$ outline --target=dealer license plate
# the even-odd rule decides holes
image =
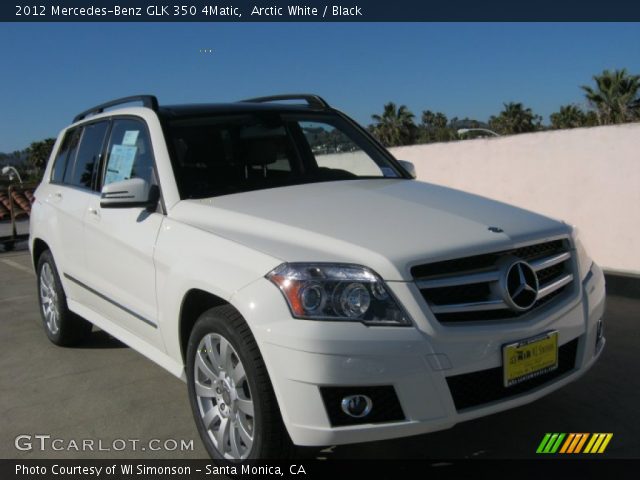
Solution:
[[[539,336],[534,337],[509,344],[503,346],[503,356],[504,386],[509,387],[544,374],[554,370],[558,367],[558,331],[552,331]]]

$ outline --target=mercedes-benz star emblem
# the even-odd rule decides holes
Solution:
[[[516,311],[523,311],[527,310],[533,306],[537,299],[539,287],[538,279],[536,273],[533,269],[527,262],[520,260],[516,260],[504,267],[502,278],[502,284],[503,298],[506,304],[512,309]]]

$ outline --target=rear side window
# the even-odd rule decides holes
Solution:
[[[109,124],[107,121],[94,123],[84,126],[80,140],[80,144],[75,158],[75,162],[69,162],[64,177],[64,183],[74,186],[91,189],[93,185],[93,181],[94,171],[99,163],[101,154]]]
[[[71,129],[66,132],[61,145],[55,158],[51,176],[51,182],[56,183],[62,183],[66,168],[71,158],[71,164],[79,143],[81,129]]]
[[[115,182],[133,178],[141,178],[152,184],[156,183],[154,171],[154,160],[150,141],[145,124],[139,120],[128,118],[114,119],[107,151],[107,158],[103,186]]]

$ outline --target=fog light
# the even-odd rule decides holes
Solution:
[[[360,418],[364,417],[370,413],[373,405],[371,399],[365,395],[350,395],[342,398],[341,405],[342,411],[348,415],[355,418]]]

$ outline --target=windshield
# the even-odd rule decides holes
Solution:
[[[247,191],[308,183],[366,178],[397,178],[402,176],[393,164],[373,145],[371,141],[348,122],[337,115],[284,115],[267,112],[259,113],[170,119],[167,123],[167,138],[172,155],[172,162],[181,198],[203,198]]]

